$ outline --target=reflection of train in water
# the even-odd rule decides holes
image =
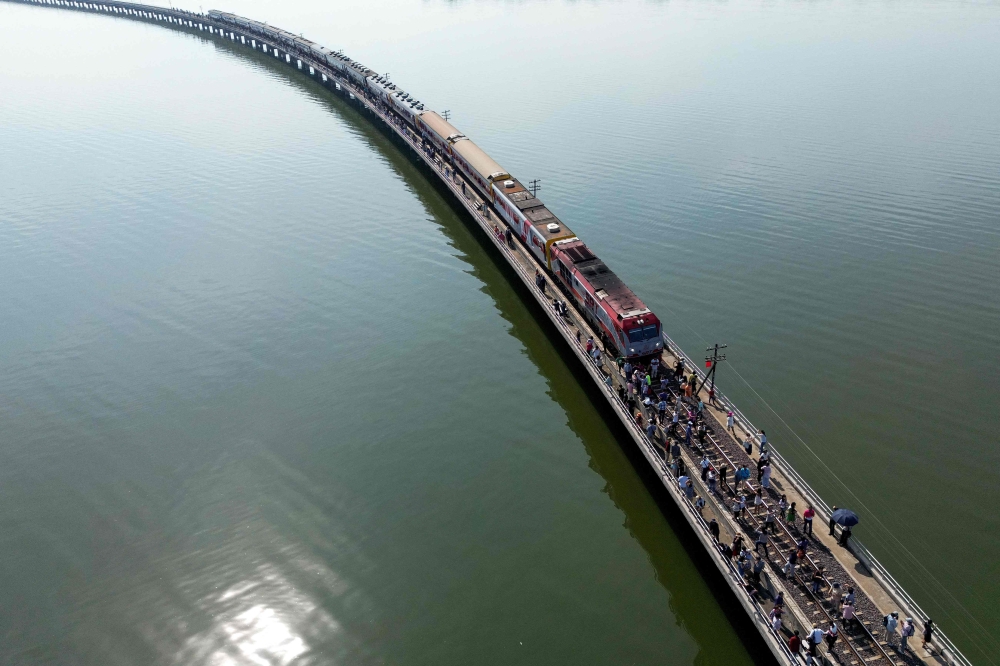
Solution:
[[[624,357],[642,357],[660,354],[663,345],[659,320],[627,286],[564,224],[536,197],[478,146],[450,123],[384,77],[338,52],[324,48],[304,38],[265,24],[228,13],[211,10],[209,14],[213,19],[229,23],[324,62],[390,109],[452,163],[494,207],[502,219],[573,298],[578,308],[597,331]]]

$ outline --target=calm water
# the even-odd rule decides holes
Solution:
[[[659,506],[543,331],[466,226],[388,142],[328,94],[272,62],[148,25],[0,3],[0,491],[2,663],[117,664],[676,663],[749,664],[752,658]],[[711,342],[730,344],[721,383],[830,501],[860,510],[862,537],[977,663],[994,663],[1000,626],[997,412],[1000,219],[1000,3],[423,2],[395,0],[355,3],[233,1],[225,6],[347,51],[441,110],[522,179],[541,178],[543,198],[641,294],[693,356]]]

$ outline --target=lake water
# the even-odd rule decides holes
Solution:
[[[700,564],[540,326],[464,222],[393,145],[320,87],[263,57],[131,21],[0,3],[0,480],[2,532],[0,663],[185,664],[750,663],[758,656],[728,602],[701,577]],[[666,331],[696,358],[712,342],[729,344],[719,383],[829,501],[859,511],[862,538],[976,663],[994,663],[1000,632],[1000,520],[997,516],[1000,339],[1000,4],[993,2],[570,2],[234,0],[224,7],[345,50],[441,111],[522,180],[541,179],[541,197],[664,319]]]

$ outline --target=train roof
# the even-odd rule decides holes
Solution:
[[[522,211],[525,216],[537,227],[546,226],[553,224],[559,225],[561,231],[558,233],[560,237],[565,236],[568,229],[545,205],[538,205]]]
[[[516,179],[511,179],[498,186],[509,200],[521,211],[526,211],[537,207],[544,206],[541,200],[536,197]],[[507,186],[507,182],[514,182],[512,187]]]
[[[439,136],[443,140],[447,140],[452,137],[464,137],[464,134],[434,111],[426,111],[420,115],[421,121]]]
[[[492,158],[476,144],[466,138],[454,142],[453,149],[458,154],[485,180],[490,180],[504,178],[509,178],[509,174]]]
[[[575,237],[574,233],[558,218],[516,178],[511,178],[506,180],[496,182],[495,186],[507,200],[514,204],[521,212],[543,236],[547,240],[556,240]],[[559,228],[550,228],[554,224]]]
[[[649,313],[648,308],[618,276],[580,240],[576,239],[562,243],[558,243],[556,247],[562,256],[569,260],[593,288],[597,297],[612,307],[620,321],[625,317]]]

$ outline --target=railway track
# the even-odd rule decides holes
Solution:
[[[805,561],[796,564],[790,577],[785,571],[790,555],[804,535],[799,528],[799,517],[789,526],[776,505],[781,495],[777,490],[760,488],[759,483],[748,480],[743,485],[752,497],[758,489],[763,490],[763,503],[758,514],[752,506],[734,521],[739,527],[745,543],[753,545],[758,531],[765,530],[764,516],[773,509],[776,516],[773,529],[765,532],[767,543],[765,559],[772,574],[784,582],[796,605],[807,617],[807,621],[822,626],[836,621],[840,630],[839,638],[828,652],[835,660],[846,666],[906,666],[919,661],[889,650],[878,637],[881,632],[881,614],[877,607],[854,582],[852,578],[818,540],[809,539],[814,549],[806,554]],[[715,470],[727,467],[733,474],[742,464],[753,470],[757,462],[726,430],[718,420],[704,417],[708,432],[703,446],[694,438],[688,447],[680,439],[669,437],[661,426],[658,431],[666,449],[672,438],[686,449],[692,462],[706,456]],[[845,592],[848,586],[855,587],[856,621],[847,626],[841,626],[839,590]],[[740,492],[727,477],[727,482],[719,484],[715,499],[731,516]],[[812,580],[814,572],[820,572],[828,594],[812,592]],[[651,418],[653,410],[638,402],[644,418]],[[667,390],[675,404],[680,398],[676,389],[671,386]],[[616,379],[620,384],[624,379],[615,371]]]
[[[275,41],[272,27],[257,23],[258,28],[235,27],[206,14],[114,0],[97,3],[74,0],[8,0],[21,3],[102,13],[149,22],[215,39],[232,46],[259,49],[283,63],[313,77],[380,121],[430,168],[485,233],[496,236],[492,241],[540,305],[551,306],[552,297],[559,293],[559,281],[542,278],[541,285],[531,279],[533,271],[546,270],[521,242],[505,243],[500,233],[492,234],[497,222],[503,227],[500,215],[478,196],[465,177],[449,165],[449,161],[404,123],[398,113],[322,59],[317,60],[315,50],[304,48],[295,35],[280,31],[287,39]],[[767,603],[750,593],[732,562],[721,557],[708,532],[708,513],[714,513],[725,532],[747,536],[761,527],[758,515],[733,521],[730,501],[736,495],[730,483],[722,484],[703,516],[697,513],[669,479],[670,472],[663,459],[662,436],[649,439],[630,418],[626,404],[605,383],[610,376],[615,387],[622,385],[622,377],[606,354],[600,364],[586,358],[580,336],[595,335],[581,313],[571,309],[569,316],[548,316],[612,406],[648,462],[659,474],[687,520],[780,663],[796,663],[796,659],[767,627]],[[782,571],[792,542],[800,535],[797,522],[789,528],[779,518],[777,534],[768,535],[770,575],[786,587],[786,596],[799,613],[799,624],[810,624],[812,618],[826,623],[838,617],[837,599],[812,592],[808,582],[813,572],[822,568],[825,586],[855,584],[859,624],[845,630],[829,656],[843,665],[883,666],[922,663],[912,652],[905,657],[889,650],[877,637],[882,631],[880,610],[857,581],[819,540],[796,573],[786,578]],[[719,414],[708,410],[710,433],[704,446],[685,449],[690,469],[703,451],[717,468],[725,464],[733,471],[741,464],[754,465],[754,461],[726,431]],[[922,619],[927,616],[869,551],[855,543],[858,561],[872,570],[876,595],[885,590],[889,598],[881,600]],[[781,478],[804,504],[809,497],[815,506],[829,512],[822,499],[777,453]],[[936,653],[932,655],[941,666],[971,666],[958,649],[939,631],[935,638]],[[684,361],[687,367],[704,376],[678,346],[663,333],[664,356]],[[747,434],[755,429],[742,413],[720,393],[720,400],[736,413],[739,426]],[[778,495],[768,491],[766,505],[774,504]],[[647,419],[650,411],[638,405]],[[574,299],[563,294],[570,305]]]

